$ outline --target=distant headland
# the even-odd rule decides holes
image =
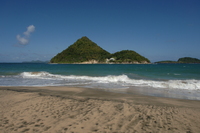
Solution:
[[[50,60],[50,63],[60,63],[79,64],[148,64],[150,63],[149,59],[146,58],[142,56],[136,52],[131,50],[123,50],[112,54],[103,49],[95,43],[85,36],[76,41],[75,43],[71,45],[66,49],[59,53]]]
[[[167,64],[172,63],[200,63],[200,60],[196,58],[188,57],[182,57],[184,58],[179,58],[178,61],[172,61],[166,60],[168,61],[164,61],[154,62],[157,63],[162,63],[160,64],[169,63]]]
[[[151,63],[149,59],[143,56],[132,50],[123,50],[112,54],[108,52],[99,46],[95,43],[91,41],[88,37],[84,36],[76,41],[76,42],[61,52],[59,53],[50,60],[49,63],[64,64],[149,64]],[[200,60],[196,58],[188,57],[182,57],[184,58],[180,58],[176,61],[170,61],[170,60],[154,62],[159,64],[186,63],[200,63]]]

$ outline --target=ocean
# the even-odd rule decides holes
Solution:
[[[127,93],[132,94],[137,92],[138,93],[146,95],[163,97],[176,98],[196,100],[200,100],[200,64],[49,64],[15,63],[0,63],[0,86],[59,86],[82,87],[96,89],[102,89],[108,91],[115,91],[121,93]]]

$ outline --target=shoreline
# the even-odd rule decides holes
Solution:
[[[155,64],[153,63],[45,63],[48,64],[88,64],[88,65],[92,64],[90,65],[95,64],[105,64],[103,65],[108,64],[139,64],[137,65],[144,64]]]
[[[200,132],[200,101],[195,100],[177,99],[148,96],[136,93],[130,94],[118,93],[94,89],[81,88],[63,87],[2,87],[0,89],[0,132],[9,132],[13,133],[22,132],[42,132],[46,133],[63,132],[69,133],[74,132],[109,132],[107,133],[116,132],[170,132],[168,133],[177,132]]]
[[[37,90],[33,88],[39,88],[40,92],[41,90],[41,88],[45,88],[46,91],[50,89],[51,88],[76,88],[88,90],[104,92],[117,93],[125,95],[134,95],[139,96],[137,95],[150,97],[165,98],[172,99],[189,100],[194,100],[200,101],[200,98],[195,95],[194,97],[195,92],[199,93],[200,91],[198,90],[194,90],[176,89],[162,89],[148,88],[148,89],[141,87],[133,87],[121,89],[111,88],[89,88],[85,87],[69,86],[0,86],[0,89],[4,88],[10,90],[16,91],[19,89],[13,89],[16,88],[27,88],[26,92],[27,91],[30,91],[30,88],[34,89],[35,91]],[[63,91],[65,91],[65,89],[60,89]],[[36,73],[38,72],[34,72],[32,73]],[[56,91],[57,89],[53,90]]]
[[[185,99],[181,98],[167,97],[151,95],[147,95],[144,93],[139,92],[137,88],[135,89],[131,88],[126,90],[127,91],[121,90],[110,89],[86,88],[78,87],[58,86],[0,86],[0,90],[13,91],[17,92],[30,93],[35,93],[40,95],[44,95],[53,96],[64,98],[75,97],[80,97],[93,99],[107,99],[112,100],[116,99],[121,100],[135,100],[136,103],[141,104],[145,103],[148,104],[157,103],[164,100],[167,101],[171,101],[167,104],[170,104],[171,106],[175,105],[171,102],[173,101],[192,102],[192,101],[195,102],[195,101],[200,103],[200,100],[192,99]],[[200,104],[199,106],[194,106],[200,108]],[[140,101],[136,101],[139,99],[141,99]],[[154,100],[155,102],[152,101]]]

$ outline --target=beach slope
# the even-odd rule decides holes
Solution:
[[[79,133],[88,132],[86,133],[94,132],[101,133],[105,132],[109,133],[114,132],[118,133],[127,132],[127,133],[140,132],[165,133],[163,132],[172,133],[176,132],[195,133],[200,132],[200,101],[175,99],[154,97],[135,94],[130,95],[103,91],[93,89],[61,87],[0,87],[0,133],[7,133],[29,132],[48,133]]]

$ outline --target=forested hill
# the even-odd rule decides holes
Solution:
[[[182,58],[179,58],[178,61],[180,63],[200,63],[200,60],[196,58],[186,57]]]
[[[150,63],[150,61],[146,58],[142,56],[136,52],[131,50],[123,50],[119,52],[117,52],[111,55],[114,60],[113,62],[118,63],[132,63],[136,64],[141,63]]]
[[[75,43],[71,45],[66,49],[59,53],[49,61],[52,63],[81,63],[85,64],[100,63],[136,63],[134,64],[143,63],[150,63],[150,61],[146,58],[140,55],[134,51],[128,50],[122,50],[122,51],[111,54],[97,45],[96,43],[92,42],[89,38],[85,37],[81,37],[83,38],[78,39]]]
[[[167,64],[172,63],[200,63],[200,60],[196,58],[188,57],[182,57],[184,58],[179,58],[178,61],[164,61],[154,62],[157,63],[162,63],[160,64],[165,63]]]
[[[100,47],[95,43],[90,40],[90,39],[86,37],[82,37],[82,38],[77,40],[74,44],[71,45],[66,49],[52,58],[50,62],[53,63],[78,63],[91,61],[98,62],[104,62],[107,57],[110,56],[110,53]]]

